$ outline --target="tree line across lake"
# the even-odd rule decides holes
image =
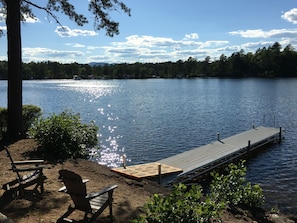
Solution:
[[[185,61],[179,60],[175,62],[147,63],[136,63],[130,64],[126,63],[116,64],[93,63],[89,64],[80,64],[76,63],[66,64],[48,61],[46,62],[37,62],[23,63],[22,68],[22,73],[23,79],[67,79],[71,78],[75,75],[83,79],[93,78],[98,79],[125,79],[130,78],[137,79],[157,77],[162,78],[184,78],[207,77],[229,77],[233,78],[248,77],[297,77],[297,53],[291,45],[287,45],[283,50],[280,44],[276,41],[272,46],[260,48],[254,53],[250,52],[246,53],[242,50],[234,53],[228,57],[223,54],[217,60],[213,60],[208,56],[202,61],[197,61],[197,59],[190,57]],[[0,61],[0,79],[7,79],[7,61]]]

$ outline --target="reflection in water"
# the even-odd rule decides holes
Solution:
[[[98,107],[96,116],[99,120],[103,120],[102,124],[99,131],[100,149],[99,151],[92,151],[91,160],[98,162],[100,164],[105,165],[111,167],[119,167],[122,163],[122,157],[125,153],[124,148],[119,146],[118,140],[123,136],[117,133],[117,122],[120,118],[114,114],[111,102],[103,99],[107,97],[112,97],[121,91],[121,86],[117,82],[109,81],[80,81],[78,82],[65,83],[59,86],[75,92],[80,92],[82,97],[80,100],[93,104],[104,107]],[[102,123],[96,123],[100,125]]]
[[[101,115],[104,116],[107,125],[102,125],[100,131],[101,133],[99,139],[101,140],[100,143],[100,157],[98,157],[96,161],[100,164],[105,165],[111,167],[117,167],[121,165],[122,161],[122,157],[124,154],[124,148],[120,147],[118,142],[122,137],[122,135],[117,134],[117,122],[120,118],[116,116],[112,113],[114,112],[109,112],[111,105],[108,105],[106,110],[108,111],[106,112],[105,113],[103,108],[99,108],[98,110]]]

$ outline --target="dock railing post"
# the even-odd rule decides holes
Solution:
[[[123,168],[126,169],[126,155],[123,155],[122,159],[123,157]]]
[[[249,157],[250,153],[251,142],[252,141],[248,140],[248,145],[247,150],[248,155]]]
[[[159,184],[161,184],[161,179],[162,181],[161,177],[162,179],[161,170],[161,164],[159,164],[158,167],[158,172],[159,180]]]
[[[220,141],[220,133],[217,133],[217,141]]]

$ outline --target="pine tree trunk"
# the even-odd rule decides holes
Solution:
[[[8,48],[8,137],[13,139],[17,139],[23,136],[22,109],[22,85],[21,68],[22,64],[21,53],[21,38],[20,15],[20,0],[6,0],[7,10],[7,19],[6,17]]]

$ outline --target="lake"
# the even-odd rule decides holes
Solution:
[[[260,125],[278,127],[283,126],[285,139],[279,144],[273,145],[249,159],[247,163],[248,171],[248,180],[261,185],[264,191],[268,208],[278,208],[285,213],[297,214],[297,158],[296,154],[297,136],[297,79],[167,79],[127,80],[65,80],[23,81],[23,103],[40,106],[45,116],[70,109],[81,114],[82,121],[87,122],[94,121],[99,126],[100,156],[94,156],[93,161],[112,167],[121,166],[122,157],[125,153],[129,165],[155,161],[215,141],[218,133],[224,138],[233,135]],[[7,107],[7,81],[0,81],[0,107]]]

